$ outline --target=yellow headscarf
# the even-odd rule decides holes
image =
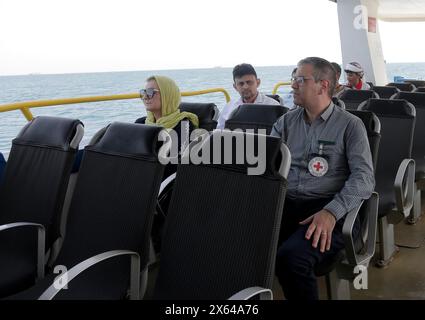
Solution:
[[[198,118],[195,114],[187,112],[181,112],[179,108],[180,102],[180,96],[181,96],[179,88],[173,80],[167,77],[163,76],[153,76],[158,85],[160,91],[161,101],[161,111],[162,117],[156,120],[152,112],[147,110],[147,117],[145,123],[148,124],[156,124],[168,129],[174,128],[179,122],[185,118],[189,119],[196,128],[199,127],[199,122]]]

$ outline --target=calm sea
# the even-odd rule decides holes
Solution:
[[[239,97],[232,86],[231,68],[214,68],[212,69],[172,70],[150,71],[124,72],[91,73],[48,75],[6,76],[0,77],[0,104],[33,100],[116,94],[137,92],[144,84],[144,80],[151,75],[156,74],[169,76],[175,80],[182,91],[191,91],[217,87],[225,88],[233,98]],[[111,122],[116,121],[133,122],[137,118],[146,114],[141,99],[81,104],[31,109],[34,116],[41,115],[50,115],[80,119],[85,124],[85,135],[82,142],[82,147],[86,144],[97,130]],[[0,113],[0,151],[7,157],[13,139],[26,122],[26,120],[20,111]],[[287,81],[294,66],[280,66],[276,67],[261,67],[255,68],[261,81],[260,91],[270,94],[275,84],[281,81]],[[423,79],[425,75],[425,63],[416,63],[412,64],[387,64],[388,78],[391,82],[394,76],[402,76],[409,78]],[[225,103],[224,95],[220,93],[184,98],[183,101],[214,102],[221,111]],[[283,93],[288,89],[281,88],[279,93]]]

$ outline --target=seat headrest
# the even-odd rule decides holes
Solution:
[[[281,103],[280,96],[276,94],[267,94],[266,96],[271,98],[275,100],[280,103]]]
[[[344,101],[346,100],[355,101],[362,101],[366,100],[370,98],[375,98],[375,92],[372,90],[361,90],[350,89],[346,90],[341,94],[340,99]]]
[[[373,91],[377,92],[379,96],[381,94],[385,94],[389,96],[390,96],[396,93],[400,92],[400,91],[397,87],[393,86],[375,86],[373,89]]]
[[[410,83],[398,83],[392,82],[394,83],[389,83],[385,86],[394,86],[398,88],[402,91],[406,91],[408,92],[412,91],[417,88],[412,84]]]
[[[394,98],[395,99],[404,99],[411,103],[417,108],[425,109],[425,92],[403,92],[403,91],[398,93],[397,94]]]
[[[57,117],[43,116],[38,116],[26,124],[15,139],[13,141],[14,144],[21,144],[46,147],[58,149],[66,151],[75,148],[70,145],[77,131],[77,126],[84,126],[80,120]]]
[[[416,88],[420,87],[424,87],[425,85],[425,80],[409,79],[404,79],[404,82],[413,84]]]
[[[289,109],[281,105],[254,104],[244,104],[237,107],[226,122],[230,122],[234,121],[241,122],[269,123],[273,123],[289,110]]]
[[[218,110],[215,103],[198,103],[182,102],[180,105],[180,110],[193,113],[197,115],[200,123],[209,122],[213,120],[216,120],[216,110]]]
[[[211,166],[223,168],[228,170],[251,174],[267,176],[281,177],[286,175],[285,170],[289,171],[289,167],[282,171],[282,139],[277,137],[227,130],[216,130],[199,138],[203,141],[195,145],[191,143],[192,153],[196,149],[197,154],[202,163]],[[189,150],[186,150],[185,156],[187,156]],[[194,164],[193,158],[189,160]]]
[[[160,146],[158,137],[163,128],[159,126],[118,122],[114,122],[107,126],[102,135],[98,137],[97,141],[94,141],[92,145],[87,146],[86,149],[104,153],[140,158],[156,160],[158,159],[158,153]]]
[[[360,106],[360,110],[366,110],[374,112],[377,116],[403,118],[415,118],[416,114],[415,108],[412,104],[405,100],[395,99],[369,99],[365,104]]]

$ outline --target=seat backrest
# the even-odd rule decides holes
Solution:
[[[404,82],[413,84],[416,88],[420,87],[424,87],[425,85],[425,80],[409,79],[404,79]]]
[[[219,116],[219,111],[217,107],[214,103],[196,103],[182,102],[180,105],[180,110],[193,113],[197,115],[199,120],[199,127],[208,131],[211,131],[215,129],[217,125],[217,121]]]
[[[413,104],[416,110],[416,124],[414,133],[412,153],[412,157],[416,163],[416,172],[425,172],[425,112],[425,92],[399,92],[393,99],[404,99]]]
[[[68,270],[76,264],[92,256],[111,250],[128,250],[138,252],[141,258],[141,268],[145,267],[148,262],[150,233],[156,201],[164,169],[158,158],[166,152],[158,141],[162,127],[116,122],[111,124],[89,145],[85,149],[66,224],[66,233],[64,242],[55,264],[65,266]],[[61,291],[56,297],[58,299],[86,297],[112,299],[124,298],[128,287],[130,265],[124,257],[124,261],[119,259],[96,266],[93,271],[89,270],[68,284],[69,289]]]
[[[252,104],[244,104],[237,107],[231,114],[228,119],[225,123],[225,128],[232,130],[238,129],[242,129],[244,131],[248,129],[253,129],[256,131],[259,129],[265,129],[267,134],[270,134],[274,123],[284,114],[289,111],[289,109],[280,105]]]
[[[266,96],[271,98],[275,100],[281,104],[282,104],[282,101],[279,95],[277,94],[270,94],[266,95]]]
[[[376,86],[372,89],[379,95],[379,98],[384,99],[390,99],[392,96],[400,91],[397,87],[393,86]]]
[[[347,110],[356,110],[361,103],[371,98],[376,98],[378,97],[374,91],[370,90],[364,90],[348,89],[343,92],[339,98],[341,100],[344,102]]]
[[[401,91],[405,91],[410,92],[416,89],[415,85],[414,85],[411,83],[401,82],[403,83],[391,82],[393,83],[389,83],[385,86],[392,86],[396,87]]]
[[[274,276],[274,266],[283,205],[286,189],[286,178],[290,163],[289,151],[280,138],[237,132],[215,131],[204,140],[206,148],[208,161],[213,160],[218,149],[211,146],[222,139],[243,139],[246,144],[251,140],[260,144],[253,147],[266,148],[258,152],[265,164],[265,172],[260,175],[247,175],[248,164],[246,160],[241,164],[235,163],[235,158],[228,164],[191,164],[179,166],[175,185],[165,226],[161,256],[161,261],[154,292],[154,299],[225,299],[247,287],[258,286],[271,289]],[[234,148],[228,152],[235,154]]]
[[[15,222],[29,222],[43,224],[47,230],[46,248],[50,246],[59,235],[59,222],[61,218],[63,204],[73,163],[78,145],[82,138],[84,130],[81,121],[72,119],[40,116],[27,123],[12,143],[12,146],[0,186],[0,224]]]
[[[414,92],[425,92],[425,87],[419,87],[415,89]]]
[[[380,216],[383,216],[383,210],[388,213],[386,209],[390,209],[395,202],[394,187],[394,181],[399,167],[403,159],[411,158],[416,113],[414,106],[405,100],[374,99],[370,99],[359,107],[359,110],[365,110],[373,112],[379,118],[381,125],[381,137],[376,171],[375,175],[376,183],[376,190],[380,196]]]
[[[374,113],[370,111],[354,110],[349,110],[349,112],[355,115],[360,118],[363,122],[365,126],[367,133],[371,152],[374,169],[376,170],[377,161],[378,157],[379,145],[381,137],[380,131],[381,127],[379,119]]]

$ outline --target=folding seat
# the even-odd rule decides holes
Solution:
[[[345,106],[347,110],[356,110],[361,103],[371,98],[377,98],[379,97],[374,91],[370,90],[361,90],[349,89],[345,91],[344,91],[339,98],[345,103]]]
[[[270,134],[274,123],[284,114],[289,111],[289,109],[280,105],[252,104],[244,104],[237,107],[230,115],[228,119],[225,123],[225,128],[232,130],[239,129],[244,131],[248,129],[252,129],[256,131],[260,129],[266,129],[266,134]]]
[[[123,299],[127,297],[128,288],[131,300],[139,297],[140,271],[144,276],[149,255],[149,242],[154,210],[164,168],[160,161],[165,158],[170,149],[170,143],[161,144],[158,140],[166,140],[161,135],[169,136],[160,127],[137,124],[116,123],[110,125],[93,139],[85,149],[67,220],[65,239],[54,265],[53,271],[31,288],[8,298],[13,299]],[[59,275],[54,271],[61,271],[60,278],[55,278]]]
[[[363,202],[361,206],[348,213],[343,228],[345,247],[334,259],[325,261],[321,264],[317,266],[315,272],[316,276],[326,276],[327,293],[329,299],[346,300],[350,299],[350,284],[356,275],[353,271],[360,266],[367,268],[375,252],[376,234],[377,225],[379,196],[375,191],[370,198]],[[367,111],[349,110],[349,112],[360,118],[363,122],[367,132],[374,168],[376,170],[380,138],[380,122],[378,118],[374,113]],[[354,239],[352,233],[354,223],[356,219],[360,219],[361,230],[358,238]]]
[[[394,82],[393,83],[389,83],[385,86],[392,86],[397,87],[400,91],[404,91],[411,92],[416,89],[416,86],[411,83],[405,83],[407,82],[402,83],[398,83]]]
[[[208,131],[211,131],[215,129],[217,125],[217,121],[219,116],[219,111],[217,107],[214,103],[196,103],[182,102],[180,105],[180,110],[193,113],[197,115],[199,120],[199,128],[204,129]]]
[[[359,110],[365,110],[372,111],[379,119],[381,123],[381,136],[376,173],[375,172],[376,186],[375,190],[379,193],[379,219],[378,221],[380,241],[380,246],[378,266],[386,266],[391,262],[394,255],[397,251],[394,241],[394,225],[408,216],[413,206],[415,170],[415,162],[411,157],[416,114],[414,106],[410,103],[404,100],[371,99],[359,106]]]
[[[380,99],[389,99],[394,95],[400,91],[397,87],[393,86],[375,86],[373,89],[373,91],[377,93]]]
[[[179,165],[177,173],[176,183],[171,201],[164,232],[161,260],[152,298],[161,300],[178,299],[245,299],[259,293],[261,298],[270,298],[273,278],[276,253],[283,206],[286,190],[286,179],[290,165],[290,153],[280,138],[246,133],[217,130],[202,138],[203,144],[192,143],[184,154],[202,154],[204,161],[200,164],[191,157],[191,164]],[[257,172],[250,172],[254,163],[243,150],[255,150],[264,169]],[[223,142],[221,148],[214,148],[215,143]],[[241,156],[246,156],[245,161],[234,160]],[[229,155],[233,157],[226,162],[222,160]],[[227,141],[232,146],[231,150],[225,147]],[[245,148],[239,153],[239,147]]]
[[[42,277],[45,265],[45,254],[61,236],[59,232],[59,224],[63,211],[63,204],[75,155],[84,132],[82,124],[79,120],[40,116],[27,123],[12,143],[12,146],[0,186],[0,298],[26,288],[34,284],[36,278]]]
[[[403,99],[413,104],[416,110],[416,122],[413,141],[412,157],[415,161],[416,172],[415,177],[415,199],[413,209],[408,221],[411,223],[415,223],[419,218],[421,214],[421,190],[425,189],[425,113],[425,92],[401,92],[394,96],[394,99]]]

